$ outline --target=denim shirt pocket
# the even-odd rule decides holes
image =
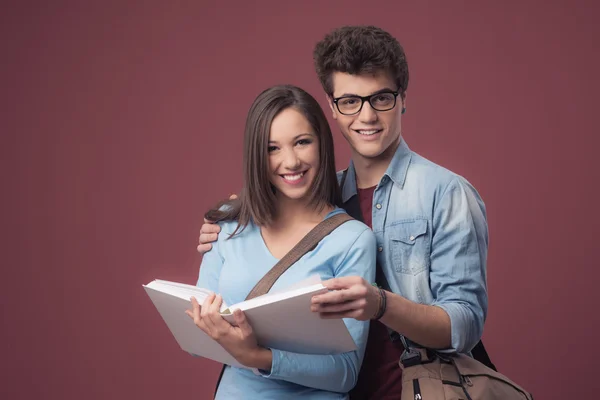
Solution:
[[[392,261],[396,271],[400,273],[415,275],[430,267],[430,242],[427,219],[413,219],[395,222],[392,226],[388,227],[390,242]]]

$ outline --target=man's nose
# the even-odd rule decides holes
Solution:
[[[377,117],[377,112],[372,108],[370,103],[367,101],[365,101],[359,114],[359,118],[358,118],[360,122],[368,123],[372,123],[376,121],[378,116]]]

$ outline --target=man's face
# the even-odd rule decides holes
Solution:
[[[401,129],[401,118],[404,101],[398,94],[395,107],[386,111],[375,111],[367,100],[358,113],[351,115],[343,115],[328,95],[328,100],[333,116],[353,150],[354,154],[367,159],[387,159],[395,150],[400,141]],[[334,99],[353,95],[362,97],[387,91],[399,91],[393,79],[388,73],[357,75],[339,72],[335,72],[332,76]],[[375,105],[379,101],[384,101],[376,97],[371,100]]]

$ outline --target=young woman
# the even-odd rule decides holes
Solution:
[[[242,364],[253,369],[225,368],[217,393],[217,399],[284,399],[300,397],[304,399],[345,399],[357,380],[363,358],[369,326],[368,321],[344,320],[357,346],[356,351],[335,355],[310,355],[293,353],[259,346],[242,312],[238,310],[234,315],[237,326],[233,326],[220,317],[219,310],[223,300],[229,304],[243,301],[255,284],[296,244],[321,221],[344,211],[338,207],[340,195],[336,177],[332,135],[324,113],[315,99],[303,90],[293,86],[277,86],[266,90],[255,99],[246,121],[244,145],[244,186],[239,198],[207,213],[207,219],[218,221],[222,232],[210,251],[204,255],[200,269],[198,284],[219,294],[210,296],[201,306],[192,298],[193,311],[187,311],[198,327],[217,341]],[[316,274],[324,280],[342,276],[359,276],[372,283],[375,279],[375,237],[371,230],[360,222],[353,220],[343,224],[322,240],[316,248],[304,256],[279,278],[271,290],[283,288]]]

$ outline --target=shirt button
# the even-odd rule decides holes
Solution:
[[[376,206],[377,209],[381,209],[382,205],[381,207],[381,204],[377,203]]]
[[[382,252],[383,251],[383,247],[379,246],[378,249],[379,252]]]
[[[415,237],[411,235],[410,238],[411,241],[414,241],[415,239]]]

